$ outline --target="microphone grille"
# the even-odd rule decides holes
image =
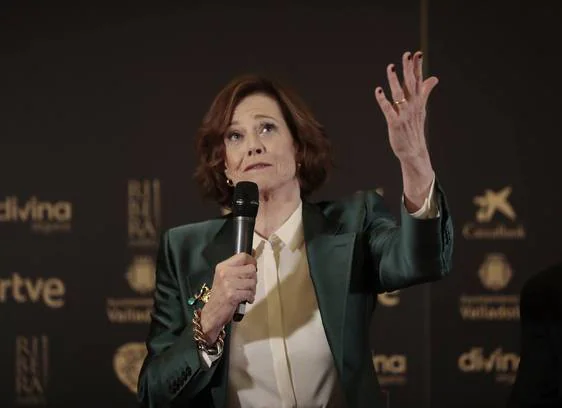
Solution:
[[[259,205],[259,193],[257,184],[249,181],[241,181],[236,184],[233,195],[232,210],[234,216],[243,216],[255,218],[257,214]]]

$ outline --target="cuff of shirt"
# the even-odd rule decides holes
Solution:
[[[199,354],[202,362],[203,364],[203,368],[210,368],[214,362],[220,358],[220,355],[210,355],[204,351],[203,350],[199,350]]]
[[[436,218],[440,215],[436,200],[435,199],[435,175],[434,173],[430,189],[430,191],[428,196],[425,200],[421,208],[417,211],[409,214],[414,218],[423,219]],[[402,203],[404,206],[404,194],[402,197]]]

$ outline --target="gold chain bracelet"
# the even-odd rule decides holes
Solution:
[[[224,347],[224,341],[226,333],[224,327],[222,328],[216,341],[213,345],[209,345],[205,339],[203,331],[201,325],[201,309],[196,309],[194,312],[194,316],[192,320],[193,326],[194,338],[196,342],[198,349],[203,351],[210,355],[218,355],[222,354]]]

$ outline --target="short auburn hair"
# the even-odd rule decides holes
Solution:
[[[234,110],[245,97],[255,94],[264,94],[272,98],[277,102],[294,141],[296,150],[296,162],[300,164],[297,170],[301,191],[301,196],[305,197],[323,185],[333,164],[331,145],[322,125],[318,122],[303,101],[287,86],[258,75],[243,75],[232,80],[218,93],[204,117],[196,136],[196,148],[198,163],[194,175],[202,190],[204,197],[214,200],[222,207],[230,208],[233,190],[227,183],[225,172],[225,135],[230,126]]]

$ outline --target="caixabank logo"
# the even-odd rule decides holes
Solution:
[[[463,320],[482,321],[516,321],[520,319],[519,300],[519,295],[514,293],[507,292],[509,285],[514,274],[514,271],[508,260],[506,255],[501,253],[491,253],[486,255],[477,272],[481,287],[486,291],[474,294],[462,293],[459,299],[459,308],[460,314]]]
[[[510,200],[512,192],[512,187],[508,186],[497,190],[488,189],[473,198],[473,203],[476,208],[473,220],[467,222],[463,225],[462,232],[464,238],[474,240],[523,240],[526,236],[526,231],[525,227],[518,218],[516,211]]]
[[[143,255],[138,255],[133,257],[132,261],[123,277],[132,291],[136,296],[117,297],[108,298],[106,308],[107,316],[109,321],[116,324],[133,323],[149,323],[153,304],[153,299],[152,294],[155,287],[155,264],[154,260],[151,256]]]
[[[498,347],[492,350],[488,351],[483,347],[472,347],[471,349],[461,354],[458,359],[458,367],[460,371],[469,375],[481,375],[493,377],[497,383],[501,383],[512,384],[515,380],[520,360],[520,356],[513,352],[505,352],[502,347]]]
[[[72,227],[73,207],[71,202],[67,201],[52,201],[41,199],[35,195],[28,198],[24,198],[13,195],[6,197],[0,197],[0,223],[6,224],[23,225],[28,225],[32,232],[41,234],[62,233],[67,233],[71,231]]]

